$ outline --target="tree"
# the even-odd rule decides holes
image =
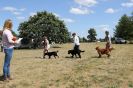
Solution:
[[[86,37],[88,38],[90,42],[92,42],[96,40],[96,36],[97,36],[96,32],[94,28],[90,28],[90,30],[88,30],[89,35]]]
[[[2,31],[0,29],[0,42],[2,39]]]
[[[88,41],[85,37],[81,37],[83,38],[80,38],[80,42],[87,42]]]
[[[61,42],[63,43],[68,42],[69,38],[70,40],[69,35],[69,33],[64,23],[64,21],[60,20],[58,20],[60,19],[51,13],[49,13],[45,11],[43,12],[37,12],[37,14],[29,18],[29,20],[24,22],[20,24],[18,30],[20,35],[18,36],[23,37],[29,39],[33,39],[37,42],[35,42],[36,44],[34,45],[39,45],[42,40],[43,36],[47,36],[49,41],[52,42],[52,41],[57,43],[61,43]]]
[[[118,23],[118,25],[116,25],[116,28],[114,33],[115,37],[120,37],[128,40],[133,39],[133,18],[128,16],[125,14],[120,18],[120,19]]]

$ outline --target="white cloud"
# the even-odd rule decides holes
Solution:
[[[12,12],[17,11],[17,9],[13,7],[8,6],[6,7],[5,7],[1,10],[6,11]]]
[[[118,11],[112,8],[108,8],[105,12],[106,13],[111,13],[111,14],[116,12]]]
[[[71,23],[76,22],[74,20],[69,18],[65,18],[61,17],[62,16],[56,13],[52,13],[57,17],[58,17],[66,23]]]
[[[125,2],[127,3],[122,3],[121,6],[126,7],[133,7],[133,2]]]
[[[109,1],[107,0],[100,0],[103,1]]]
[[[67,23],[71,23],[75,22],[75,21],[69,18],[62,18],[62,20],[63,20]]]
[[[103,31],[109,31],[110,30],[109,25],[100,25],[98,26],[97,27],[97,28]]]
[[[25,8],[22,8],[18,10],[22,11],[25,11],[27,9]]]
[[[82,14],[80,15],[89,14],[93,13],[93,11],[86,8],[71,8],[70,11],[70,13],[77,14]]]
[[[30,16],[33,16],[37,14],[38,13],[32,12],[31,11]]]
[[[98,3],[96,0],[76,0],[74,1],[80,5],[89,7],[93,6]]]
[[[3,6],[2,11],[4,11],[11,12],[12,14],[16,15],[20,15],[23,14],[21,13],[27,9],[24,8],[18,9],[14,7],[8,6],[4,7]]]
[[[129,0],[132,2],[133,2],[133,0]]]
[[[19,17],[15,17],[19,20],[24,20],[26,18],[22,16],[17,16]]]
[[[15,15],[21,15],[21,12],[11,12]]]
[[[53,13],[56,17],[60,17],[60,15],[56,13]]]
[[[21,8],[19,9],[14,7],[8,6],[4,7],[1,9],[4,11],[14,12],[17,11],[19,12],[20,11],[25,11],[27,9],[25,8]]]
[[[126,7],[133,7],[133,0],[131,0],[128,2],[122,3],[121,6]]]

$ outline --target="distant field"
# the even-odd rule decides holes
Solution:
[[[117,44],[111,45],[116,49],[111,52],[112,57],[108,58],[105,55],[101,58],[97,58],[98,55],[95,49],[96,46],[104,47],[105,43],[82,43],[80,47],[80,48],[86,52],[82,53],[82,57],[81,59],[77,58],[68,58],[70,55],[67,54],[67,50],[72,48],[72,44],[68,44],[58,45],[56,45],[62,47],[60,48],[51,48],[50,51],[59,50],[59,53],[58,53],[60,57],[56,59],[52,58],[53,59],[41,59],[42,55],[42,49],[32,50],[15,50],[14,52],[14,56],[12,60],[11,67],[11,72],[14,79],[13,81],[7,82],[0,81],[0,88],[133,88],[133,45],[127,44],[115,45]],[[0,52],[0,75],[2,75],[2,70],[4,54]]]

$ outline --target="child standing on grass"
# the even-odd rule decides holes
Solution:
[[[47,53],[49,48],[50,48],[49,42],[46,36],[45,35],[43,43],[44,45],[43,58],[45,58],[44,55],[45,57],[45,53]]]
[[[3,73],[4,81],[12,80],[10,72],[10,63],[12,58],[13,52],[14,48],[13,50],[14,46],[14,44],[17,44],[16,41],[11,40],[13,39],[13,35],[11,31],[12,29],[12,21],[9,19],[5,21],[3,29],[2,40],[3,47],[5,55],[4,64],[3,69]]]
[[[106,45],[106,49],[112,48],[111,47],[111,38],[108,31],[105,31],[105,37]]]

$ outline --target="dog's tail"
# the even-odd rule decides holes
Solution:
[[[86,52],[84,50],[80,50],[80,52]]]

